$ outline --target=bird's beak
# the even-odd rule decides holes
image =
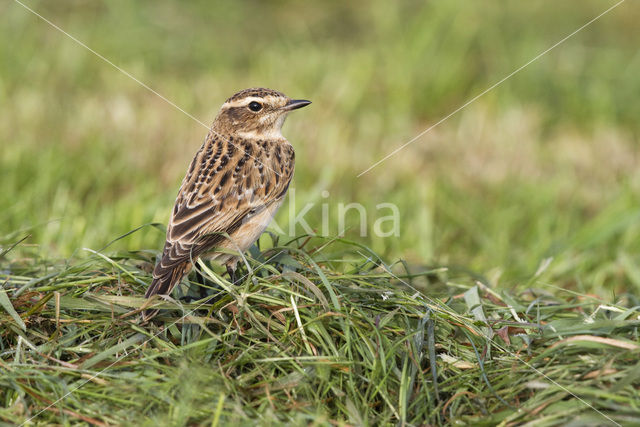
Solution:
[[[282,108],[286,111],[289,111],[301,108],[311,104],[311,101],[299,99],[292,99]]]

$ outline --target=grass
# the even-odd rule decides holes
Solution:
[[[206,265],[216,299],[181,321],[182,311],[197,307],[197,286],[181,288],[156,324],[141,325],[137,316],[152,266],[164,240],[162,227],[144,224],[166,224],[177,187],[206,130],[12,1],[0,4],[0,58],[0,306],[0,420],[11,425],[34,417],[33,424],[252,424],[525,424],[550,425],[611,423],[599,411],[622,425],[639,423],[638,310],[640,303],[640,236],[639,93],[638,5],[625,2],[365,175],[359,173],[612,5],[601,1],[533,2],[331,2],[327,4],[242,2],[221,6],[208,2],[146,3],[28,1],[31,7],[207,124],[225,98],[238,89],[262,84],[314,102],[291,118],[283,131],[296,148],[297,168],[289,197],[276,219],[282,229],[308,203],[314,204],[304,219],[321,235],[324,203],[330,216],[326,236],[308,237],[300,227],[285,235],[264,235],[249,256],[244,283],[234,287]],[[379,203],[395,203],[401,215],[399,236],[380,238],[371,233]],[[338,204],[355,202],[367,207],[367,235],[360,235],[357,215],[347,216],[345,236],[338,237]],[[38,415],[44,408],[81,384],[79,389]]]
[[[12,320],[11,313],[3,313],[1,401],[0,419],[21,424],[33,417],[37,423],[146,424],[192,425],[242,422],[351,425],[468,423],[486,425],[512,425],[535,421],[540,425],[564,424],[572,420],[583,424],[640,423],[638,380],[640,376],[637,311],[622,304],[604,304],[595,298],[568,292],[559,297],[534,286],[520,292],[498,291],[472,277],[443,268],[412,271],[405,265],[388,266],[366,247],[345,240],[310,238],[253,251],[243,283],[234,286],[200,263],[215,298],[211,303],[158,302],[159,307],[168,308],[154,324],[143,326],[133,310],[140,308],[153,259],[149,252],[105,255],[97,253],[79,262],[45,265],[28,259],[12,264],[9,295],[20,320]]]

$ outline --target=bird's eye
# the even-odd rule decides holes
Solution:
[[[256,112],[261,110],[262,108],[262,104],[258,103],[260,102],[253,101],[249,103],[248,106],[250,110]]]

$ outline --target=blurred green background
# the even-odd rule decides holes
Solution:
[[[32,8],[208,125],[225,99],[237,90],[264,85],[315,103],[289,118],[283,132],[296,148],[295,202],[298,209],[310,202],[318,203],[305,219],[320,230],[322,191],[330,191],[330,214],[336,216],[338,203],[360,202],[368,208],[370,229],[379,203],[394,202],[401,211],[400,237],[359,237],[357,215],[349,216],[347,237],[362,241],[391,261],[403,258],[414,264],[459,265],[486,276],[494,285],[517,286],[548,257],[554,258],[541,281],[607,297],[623,293],[640,294],[640,176],[638,152],[640,129],[640,4],[627,1],[359,179],[359,173],[614,4],[606,1],[572,1],[292,2],[134,2],[116,1],[25,2]],[[206,135],[206,129],[12,1],[0,4],[0,182],[0,241],[6,245],[31,235],[12,256],[64,257],[82,254],[82,247],[97,249],[128,231],[148,222],[166,222],[186,166]],[[151,226],[118,242],[112,249],[160,249],[165,236]],[[284,205],[277,220],[285,228],[289,209]],[[337,234],[337,219],[331,218],[330,234]]]

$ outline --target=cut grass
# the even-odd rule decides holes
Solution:
[[[243,282],[234,286],[200,262],[200,271],[209,279],[214,297],[209,303],[172,300],[154,302],[165,309],[154,323],[143,326],[134,311],[140,309],[153,258],[153,252],[104,254],[96,252],[83,259],[55,263],[26,258],[2,265],[3,305],[0,347],[0,417],[4,422],[46,424],[54,423],[195,425],[240,422],[353,425],[470,423],[484,425],[514,425],[537,420],[538,425],[558,425],[576,419],[585,424],[640,423],[640,375],[637,307],[602,302],[588,295],[532,289],[515,293],[495,290],[473,277],[441,268],[416,270],[401,263],[389,267],[364,246],[340,239],[301,239],[253,252]]]

